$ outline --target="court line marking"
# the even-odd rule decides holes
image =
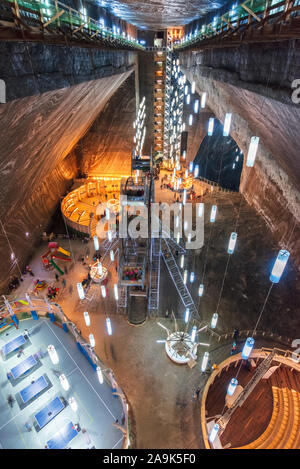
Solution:
[[[117,443],[111,448],[113,449],[123,440],[124,436],[123,435],[119,441],[117,441]]]

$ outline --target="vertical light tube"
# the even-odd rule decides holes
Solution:
[[[227,390],[227,394],[230,396],[232,396],[234,393],[238,384],[238,382],[236,378],[232,378],[228,386]]]
[[[191,334],[191,342],[193,342],[194,344],[196,337],[197,331],[197,327],[195,326],[193,326]]]
[[[84,312],[84,318],[86,326],[90,326],[90,317],[88,312]]]
[[[217,324],[218,318],[218,313],[214,313],[211,320],[211,329],[215,329]]]
[[[208,362],[209,358],[209,352],[205,352],[202,360],[201,367],[201,371],[204,372],[205,372]]]
[[[210,221],[210,222],[214,223],[212,222],[215,222],[217,210],[217,206],[215,205],[213,205],[211,210]]]
[[[183,279],[184,284],[186,284],[187,280],[187,270],[184,270],[184,274]]]
[[[209,439],[210,443],[214,443],[213,442],[215,439],[219,431],[219,427],[220,428],[218,424],[216,423],[212,429],[209,435]]]
[[[104,380],[103,379],[103,374],[101,369],[98,365],[96,369],[96,370],[99,382],[101,383],[99,384],[102,384]]]
[[[78,295],[81,301],[82,300],[85,298],[85,295],[83,287],[81,282],[79,282],[78,284],[77,282],[77,287]]]
[[[246,340],[245,344],[242,351],[242,359],[247,360],[249,357],[253,348],[254,344],[254,339],[250,337],[249,336]]]
[[[249,167],[253,167],[254,165],[255,160],[257,152],[259,141],[259,137],[254,136],[252,137],[251,138],[248,153],[246,162],[246,166]]]
[[[204,210],[204,203],[199,203],[198,206],[198,216],[201,217],[203,216]]]
[[[226,113],[225,118],[223,132],[223,136],[229,136],[231,121],[232,114],[230,113]]]
[[[118,294],[118,285],[116,284],[114,284],[114,296],[117,301],[119,297]]]
[[[110,318],[107,317],[106,320],[106,326],[108,334],[109,335],[111,336],[112,334],[112,327]]]
[[[97,252],[99,249],[99,241],[97,236],[95,235],[93,238],[94,243],[94,247]]]
[[[214,118],[210,118],[209,120],[208,127],[208,136],[212,136],[213,135],[214,125]]]
[[[205,92],[204,92],[201,97],[201,108],[205,108],[206,102],[207,93]]]
[[[107,297],[106,296],[106,289],[104,285],[101,285],[101,293],[103,298]]]
[[[280,250],[278,254],[272,270],[271,273],[270,277],[270,281],[274,283],[279,283],[281,277],[286,265],[290,255],[289,251],[285,250]]]
[[[227,251],[229,253],[227,254],[232,254],[234,251],[236,243],[237,237],[237,233],[233,232],[232,231],[230,238]]]

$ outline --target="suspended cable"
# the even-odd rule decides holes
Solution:
[[[22,272],[19,266],[19,264],[17,258],[16,258],[12,247],[7,234],[3,224],[1,220],[0,221],[0,225],[1,223],[2,230],[7,241],[11,252],[11,255],[14,255],[15,260],[15,264],[17,267],[21,276],[22,276]]]

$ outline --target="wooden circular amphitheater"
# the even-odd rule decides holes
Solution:
[[[248,363],[242,360],[240,354],[231,357],[220,364],[210,377],[204,389],[201,410],[202,429],[206,448],[225,449],[300,449],[300,356],[289,351],[262,348],[258,350],[254,350]],[[225,403],[227,388],[231,378],[236,377],[238,372],[238,384],[243,388],[244,398],[241,393],[230,408]],[[220,423],[220,430],[217,439],[210,443],[209,434],[212,427],[215,422]],[[264,362],[271,353],[268,367],[264,369]],[[259,377],[259,368],[261,372]]]

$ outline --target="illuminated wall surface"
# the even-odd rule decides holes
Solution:
[[[210,136],[205,136],[202,142],[193,163],[199,165],[199,175],[212,181],[219,182],[222,187],[232,190],[238,191],[240,182],[241,173],[243,165],[243,156],[237,144],[231,136],[225,137],[223,135],[223,125],[215,118],[213,134]]]

